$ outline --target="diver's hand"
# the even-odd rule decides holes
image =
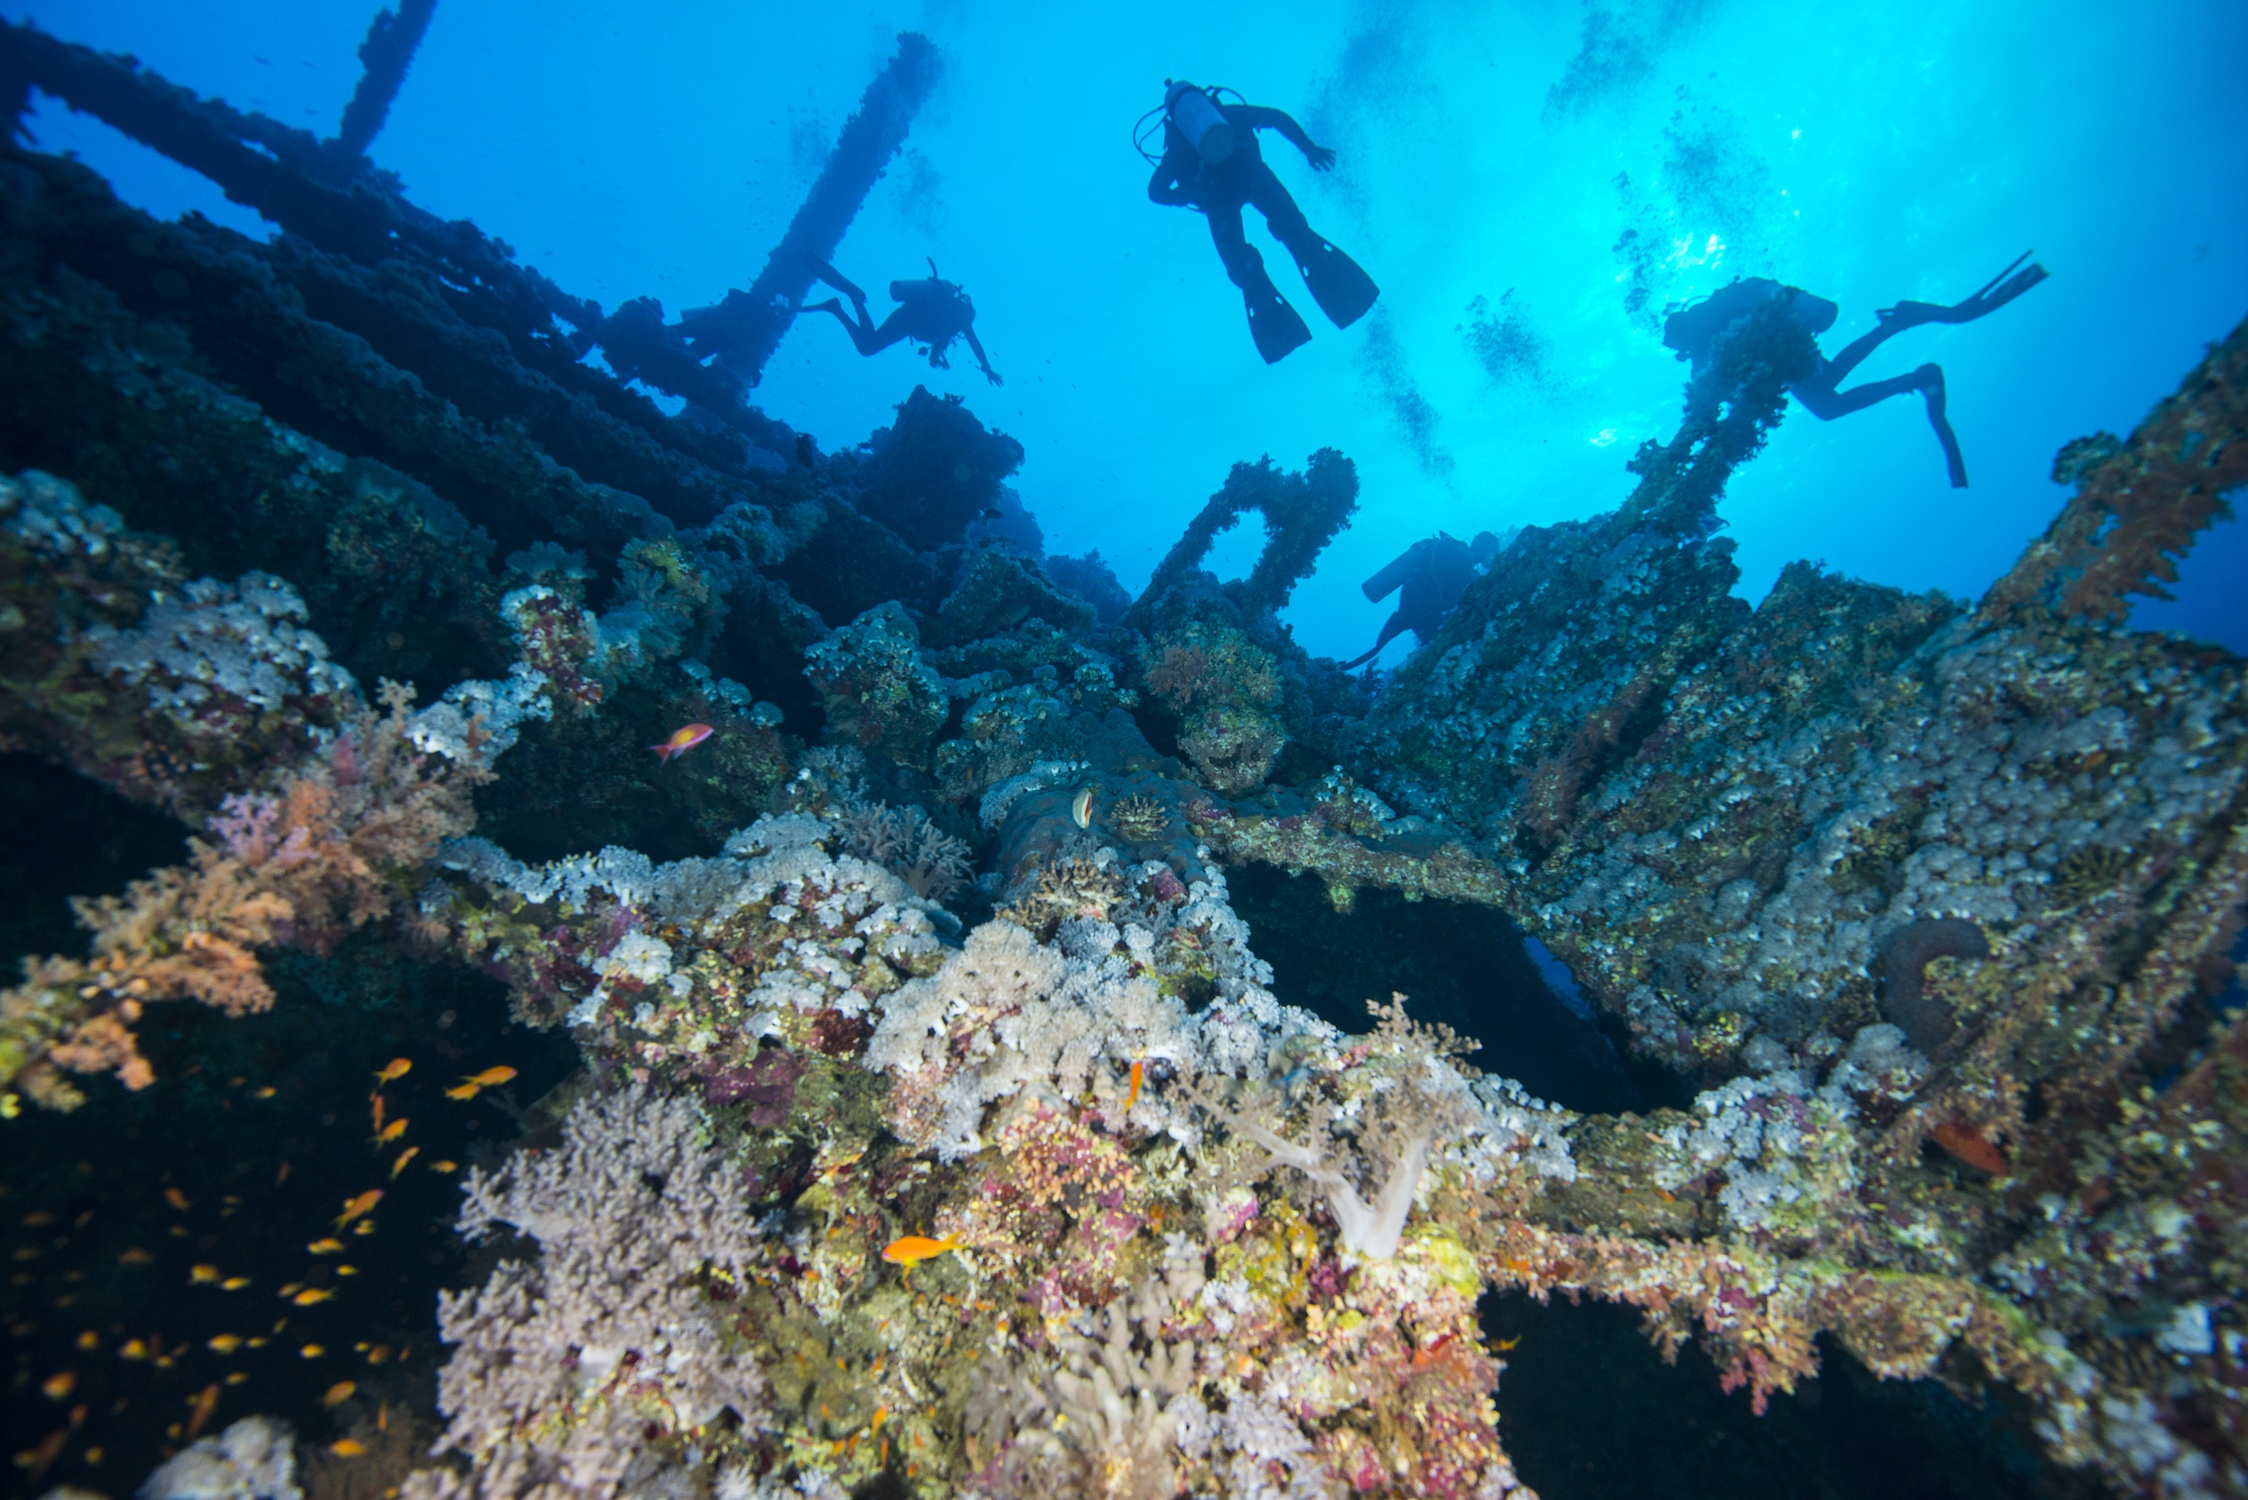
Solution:
[[[1003,385],[1003,378],[995,371],[987,367],[983,371],[992,387]]]
[[[1337,159],[1336,152],[1331,148],[1315,145],[1306,148],[1305,155],[1310,166],[1316,171],[1324,172],[1332,169]]]

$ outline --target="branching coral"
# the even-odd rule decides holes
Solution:
[[[1388,1007],[1369,1000],[1369,1008],[1382,1024],[1368,1049],[1384,1055],[1389,1067],[1366,1092],[1351,1098],[1347,1116],[1323,1100],[1312,1107],[1305,1141],[1282,1135],[1277,1111],[1284,1098],[1259,1089],[1246,1108],[1219,1111],[1229,1128],[1266,1149],[1271,1165],[1292,1167],[1320,1188],[1335,1219],[1340,1247],[1351,1256],[1381,1261],[1395,1256],[1427,1168],[1436,1151],[1479,1119],[1466,1080],[1445,1059],[1477,1044],[1460,1042],[1443,1027],[1431,1032],[1408,1022],[1400,995]]]
[[[764,1420],[767,1381],[752,1357],[728,1341],[712,1300],[749,1277],[760,1231],[738,1168],[701,1144],[703,1129],[692,1103],[635,1089],[581,1103],[570,1116],[558,1151],[517,1154],[498,1174],[471,1173],[458,1228],[473,1240],[503,1226],[538,1243],[535,1260],[504,1259],[480,1289],[440,1297],[439,1328],[455,1350],[440,1378],[440,1406],[451,1420],[440,1446],[466,1454],[476,1467],[468,1484],[429,1473],[409,1485],[409,1495],[610,1497],[679,1460],[666,1440],[702,1435],[730,1413],[729,1430],[754,1434]]]
[[[890,869],[919,897],[940,902],[955,894],[970,876],[970,850],[964,842],[942,831],[919,807],[894,808],[879,802],[839,815],[836,821],[843,852]]]
[[[320,756],[282,780],[274,791],[233,797],[211,825],[216,844],[192,841],[190,861],[134,883],[123,897],[78,902],[78,919],[93,935],[90,957],[27,959],[24,982],[0,995],[0,1085],[54,1108],[74,1108],[83,1097],[61,1074],[113,1071],[128,1088],[146,1087],[154,1074],[135,1046],[132,1030],[147,1003],[187,997],[234,1015],[263,1010],[273,1002],[254,950],[281,943],[325,954],[348,933],[393,911],[420,866],[444,839],[463,833],[474,819],[466,795],[480,770],[424,758],[409,744],[411,690],[385,685],[386,716],[362,709]]]

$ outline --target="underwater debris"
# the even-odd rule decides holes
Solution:
[[[1357,509],[1358,481],[1355,466],[1335,449],[1316,450],[1302,473],[1281,472],[1268,457],[1256,464],[1236,463],[1223,486],[1197,514],[1155,570],[1145,590],[1126,615],[1126,623],[1144,625],[1152,621],[1166,594],[1197,568],[1219,535],[1251,509],[1264,515],[1267,540],[1247,579],[1222,586],[1225,594],[1242,614],[1252,618],[1285,606],[1296,584],[1311,571],[1319,555]]]
[[[2069,444],[2056,459],[2053,480],[2076,489],[2047,531],[1986,594],[1980,613],[1989,621],[2019,618],[2030,606],[2041,605],[2067,617],[2113,622],[2127,616],[2129,595],[2169,598],[2163,586],[2177,581],[2176,565],[2202,529],[2231,514],[2226,492],[2248,482],[2248,322],[2234,329],[2134,431],[2127,444],[2103,434]]]

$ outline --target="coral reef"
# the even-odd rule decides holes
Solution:
[[[458,1228],[473,1240],[501,1226],[537,1244],[535,1260],[503,1260],[483,1287],[440,1301],[439,1328],[455,1350],[442,1373],[440,1402],[450,1421],[438,1449],[460,1452],[473,1465],[465,1478],[450,1469],[422,1470],[405,1487],[415,1497],[554,1493],[602,1497],[658,1483],[665,1470],[695,1463],[677,1450],[718,1426],[752,1439],[764,1422],[766,1384],[756,1365],[729,1348],[719,1317],[724,1298],[751,1275],[760,1231],[738,1168],[699,1143],[700,1123],[692,1103],[630,1089],[579,1105],[566,1120],[559,1150],[517,1155],[497,1178],[471,1172]]]
[[[1274,613],[1357,504],[1349,460],[1240,464],[1129,604],[1094,558],[1046,564],[1006,485],[1023,451],[960,404],[916,390],[863,450],[824,455],[741,403],[778,319],[767,287],[670,326],[645,299],[611,313],[567,296],[468,225],[441,225],[351,153],[11,24],[0,65],[187,158],[289,232],[266,244],[125,209],[79,164],[0,150],[0,547],[0,725],[8,737],[200,832],[185,862],[79,908],[91,951],[36,959],[0,1000],[0,1114],[155,1082],[134,1029],[165,998],[243,1015],[272,1005],[286,964],[325,964],[345,1016],[414,964],[458,963],[504,984],[516,1019],[564,1035],[579,1073],[515,1116],[523,1139],[473,1161],[458,1227],[491,1252],[443,1306],[442,1448],[399,1486],[421,1500],[457,1495],[1501,1495],[1523,1489],[1501,1445],[1477,1300],[1494,1289],[1624,1303],[1668,1354],[1695,1342],[1760,1411],[1817,1373],[1824,1336],[1877,1376],[2010,1391],[2055,1460],[2138,1496],[2248,1493],[2241,1240],[2248,1034],[2233,992],[2248,884],[2248,679],[2224,652],[2122,628],[2118,600],[2158,584],[2240,475],[2237,331],[2130,440],[2074,444],[2057,470],[2080,486],[2053,530],[1977,610],[1793,566],[1749,609],[1715,507],[1774,426],[1805,342],[1769,319],[1731,329],[1618,510],[1518,534],[1427,647],[1378,685],[1308,658]],[[1390,1000],[1361,1035],[1277,999],[1225,867],[1281,871],[1319,912],[1432,897],[1496,910],[1544,948],[1673,1107],[1581,1115],[1464,1066],[1461,1041]],[[235,1473],[284,1440],[241,1424],[179,1456],[178,1492],[286,1493]],[[833,180],[870,181],[904,124],[872,94]],[[1213,537],[1254,509],[1270,534],[1246,581],[1201,570]],[[694,399],[677,419],[582,357],[599,344],[618,369]],[[885,84],[910,105],[935,65],[909,41]],[[833,237],[849,214],[817,191],[792,234]]]
[[[215,1437],[197,1439],[150,1474],[139,1490],[140,1500],[303,1500],[297,1477],[294,1436],[285,1425],[264,1417],[252,1416],[236,1421]]]

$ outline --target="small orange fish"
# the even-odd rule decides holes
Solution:
[[[1522,1338],[1518,1336],[1498,1341],[1495,1347],[1499,1352],[1509,1352],[1520,1344]]]
[[[394,1162],[390,1170],[390,1178],[395,1181],[419,1151],[419,1146],[408,1146]]]
[[[335,1382],[324,1394],[322,1398],[323,1405],[332,1408],[349,1399],[357,1389],[355,1383],[348,1380]]]
[[[410,1122],[407,1118],[401,1117],[383,1128],[376,1136],[375,1143],[378,1147],[387,1145],[398,1139],[406,1130]]]
[[[923,1261],[957,1249],[957,1237],[951,1235],[938,1239],[908,1234],[893,1241],[882,1250],[884,1260],[909,1268]]]
[[[41,1390],[49,1399],[60,1402],[66,1399],[75,1388],[77,1377],[74,1371],[64,1371],[48,1378],[41,1386]]]
[[[76,1340],[75,1347],[84,1351],[90,1351],[98,1349],[100,1345],[100,1335],[92,1330],[86,1330]]]
[[[261,1100],[270,1099],[276,1096],[278,1091],[276,1087],[268,1085],[254,1091],[253,1097]]]
[[[120,1254],[118,1258],[120,1263],[130,1265],[151,1264],[156,1258],[153,1253],[139,1247],[131,1247]]]
[[[167,1187],[163,1193],[164,1200],[175,1209],[184,1212],[190,1209],[191,1203],[180,1189],[176,1187]]]
[[[1144,1079],[1144,1060],[1135,1060],[1130,1066],[1128,1095],[1124,1105],[1124,1113],[1127,1118],[1142,1090]]]
[[[366,1352],[369,1363],[378,1366],[387,1362],[392,1356],[394,1351],[388,1344],[378,1344]]]
[[[379,1136],[384,1127],[386,1106],[384,1097],[379,1090],[370,1095],[371,1113],[371,1122],[370,1129]]]
[[[337,1275],[346,1277],[358,1275],[358,1267],[348,1264],[339,1264],[336,1268]]]
[[[346,1201],[343,1212],[335,1221],[335,1227],[339,1229],[371,1211],[383,1197],[382,1189],[370,1189]]]
[[[326,1351],[324,1346],[314,1343],[309,1343],[301,1347],[299,1351],[300,1357],[307,1359],[316,1359],[322,1357]]]
[[[482,1088],[496,1086],[507,1082],[517,1076],[516,1070],[506,1065],[500,1065],[486,1069],[475,1075],[464,1077],[460,1084],[445,1091],[447,1099],[464,1100],[473,1098]]]
[[[379,1086],[405,1076],[411,1069],[413,1065],[410,1059],[402,1056],[394,1058],[375,1074]]]
[[[307,1251],[316,1256],[340,1253],[346,1248],[341,1241],[333,1238],[324,1238],[307,1244]]]
[[[207,1347],[223,1355],[231,1355],[243,1346],[244,1340],[241,1336],[230,1334],[215,1335],[207,1340]]]
[[[448,1159],[441,1159],[430,1164],[430,1170],[443,1174],[449,1174],[457,1170],[457,1163]]]
[[[220,1284],[223,1291],[236,1291],[245,1288],[251,1284],[251,1278],[244,1276],[229,1277]]]
[[[332,1299],[335,1294],[334,1288],[306,1288],[296,1293],[291,1300],[296,1306],[309,1306]]]
[[[350,1458],[364,1455],[368,1451],[366,1445],[355,1440],[346,1438],[330,1445],[330,1451],[341,1457]]]
[[[64,1427],[55,1430],[34,1447],[19,1451],[13,1457],[13,1463],[17,1468],[27,1471],[28,1482],[35,1487],[39,1480],[60,1456],[68,1441],[70,1428]]]
[[[218,1266],[207,1264],[199,1264],[191,1267],[190,1279],[191,1285],[216,1284],[222,1279]]]
[[[128,1341],[117,1350],[120,1357],[130,1360],[142,1360],[150,1357],[150,1352],[146,1342],[137,1337]]]
[[[2010,1173],[2010,1164],[2001,1149],[1978,1129],[1962,1121],[1950,1120],[1934,1126],[1929,1133],[1930,1139],[1958,1160],[1994,1176],[2004,1176]]]
[[[658,754],[661,761],[666,763],[703,742],[715,732],[713,726],[700,723],[691,723],[675,731],[664,743],[647,747]]]
[[[192,1441],[209,1421],[219,1403],[222,1387],[219,1382],[212,1382],[196,1395],[189,1398],[191,1410],[185,1431],[187,1438]]]

